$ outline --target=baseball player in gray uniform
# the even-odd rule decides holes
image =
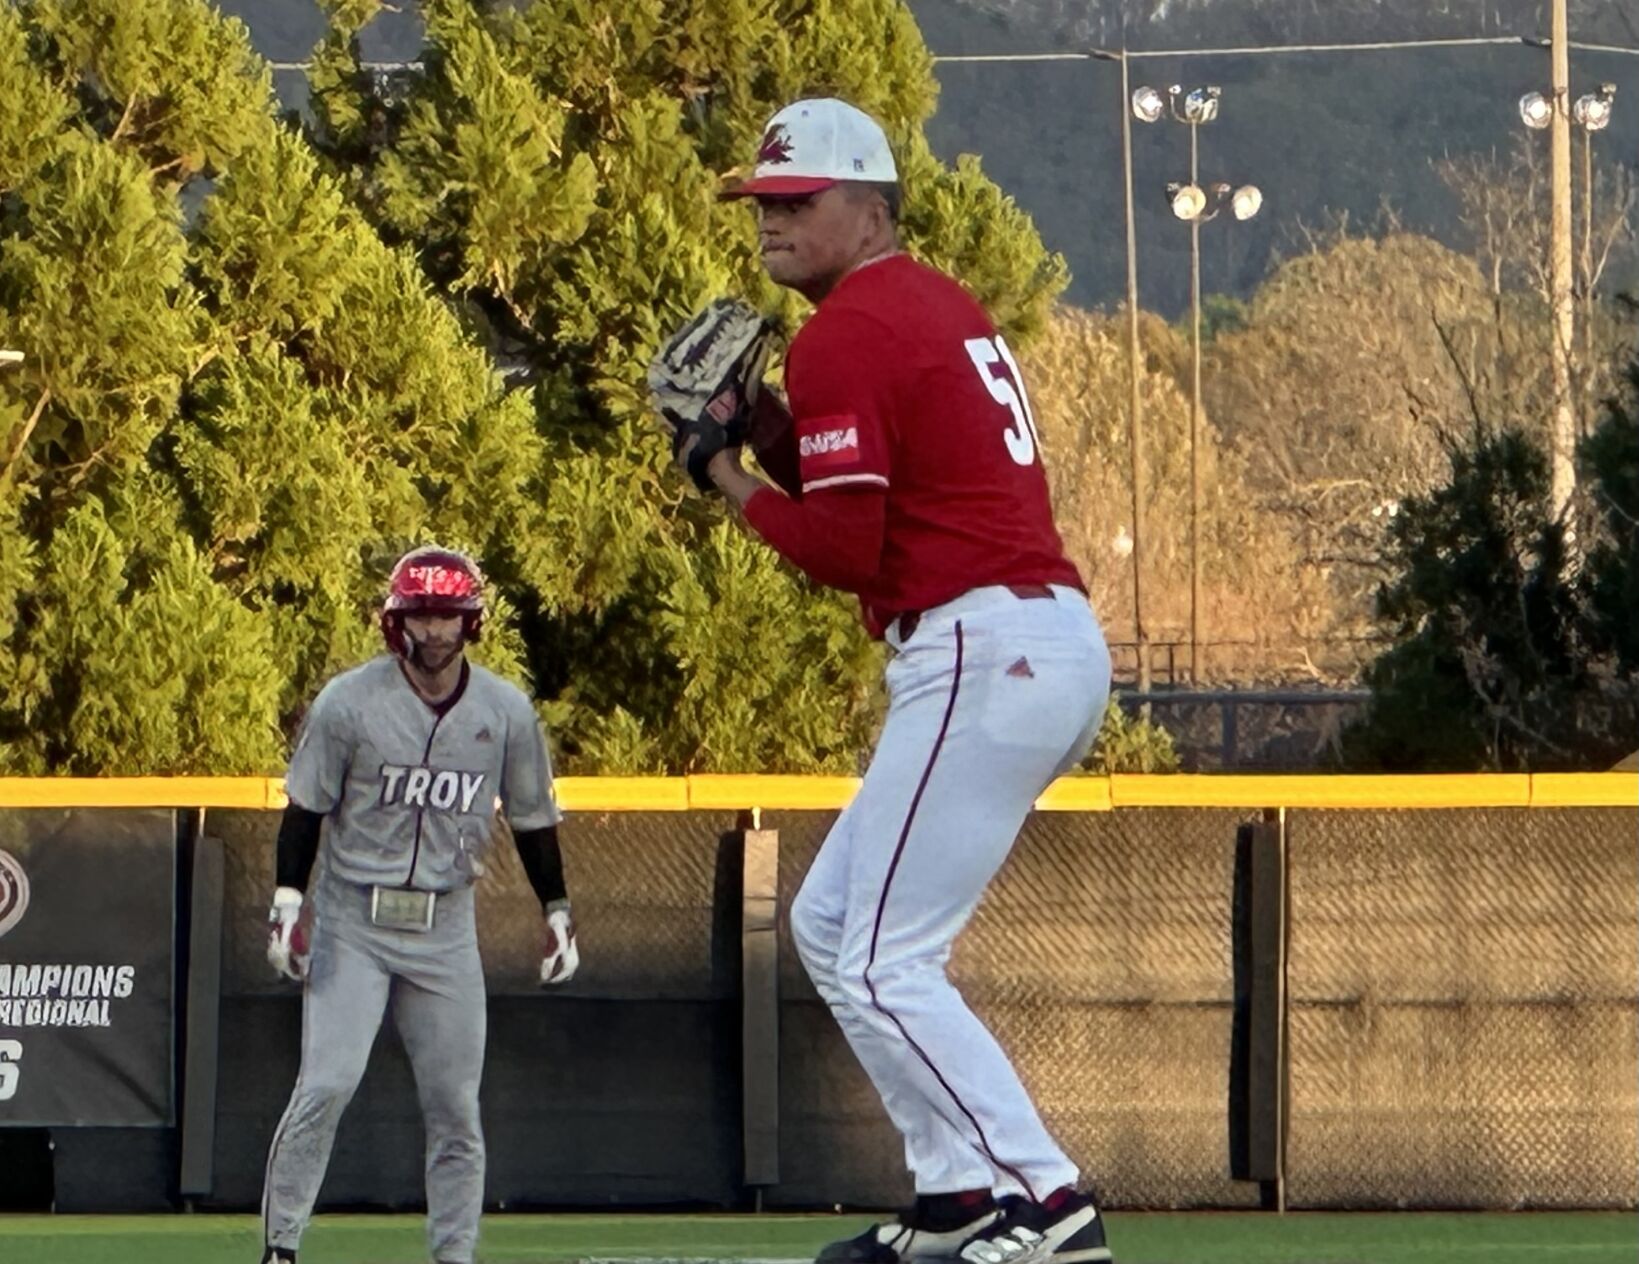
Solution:
[[[482,1204],[485,1160],[478,1099],[486,1035],[485,989],[476,935],[473,888],[500,813],[506,817],[545,918],[544,985],[572,978],[579,961],[556,830],[560,820],[544,734],[525,693],[466,659],[464,646],[479,637],[483,616],[483,580],[475,563],[458,553],[429,547],[404,556],[394,570],[380,621],[390,652],[334,678],[321,690],[306,719],[287,773],[288,806],[281,825],[267,955],[277,970],[305,982],[300,1072],[270,1146],[263,1201],[265,1263],[293,1261],[325,1173],[340,1117],[356,1088],[389,1005],[413,1069],[425,1126],[429,1250],[435,1264],[472,1264]]]

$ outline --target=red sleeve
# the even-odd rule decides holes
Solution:
[[[742,511],[749,525],[776,551],[818,583],[848,592],[861,592],[879,572],[886,519],[886,497],[883,488],[868,485],[816,492],[798,502],[765,487],[748,498]]]
[[[788,495],[801,498],[801,479],[795,426],[788,411],[771,390],[764,389],[753,408],[750,431],[750,441],[760,468]]]
[[[889,329],[852,310],[817,312],[794,341],[786,370],[801,496],[792,500],[771,490],[759,490],[743,506],[747,523],[773,548],[817,582],[849,592],[863,592],[880,571],[886,519],[894,363]]]
[[[890,484],[894,381],[898,373],[892,329],[853,309],[816,312],[794,341],[788,361],[786,381],[797,444],[802,493],[842,487],[887,489]]]

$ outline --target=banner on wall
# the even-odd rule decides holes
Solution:
[[[176,832],[173,812],[158,810],[23,810],[0,812],[0,1126],[162,1126],[172,1122]]]

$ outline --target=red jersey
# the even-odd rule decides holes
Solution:
[[[895,255],[848,274],[823,300],[790,347],[785,375],[800,471],[800,504],[767,489],[752,496],[744,508],[747,520],[772,546],[819,581],[858,593],[874,635],[899,613],[929,609],[978,586],[1044,583],[1083,587],[1054,526],[1037,433],[1021,374],[1012,353],[979,305],[956,281],[904,255]],[[827,556],[828,539],[843,548],[849,541],[819,526],[873,513],[881,497],[882,524],[878,556],[844,568]]]

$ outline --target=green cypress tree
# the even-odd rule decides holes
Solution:
[[[256,331],[229,348],[203,377],[196,414],[178,432],[177,473],[213,549],[233,561],[232,587],[282,623],[280,642],[306,657],[286,664],[298,702],[323,674],[359,656],[372,639],[355,614],[378,591],[383,567],[406,542],[436,538],[469,547],[491,561],[501,556],[516,529],[528,530],[536,506],[525,490],[538,478],[541,450],[525,398],[508,392],[405,252],[386,248],[297,136],[276,131],[267,146],[241,158],[206,205],[198,232],[199,283],[226,327]],[[491,663],[518,675],[517,645],[497,618],[500,646]]]
[[[0,499],[0,665],[16,682],[0,712],[0,758],[10,770],[100,772],[271,772],[281,766],[290,727],[323,676],[376,650],[370,615],[386,567],[401,548],[437,537],[504,569],[512,540],[536,534],[543,448],[527,397],[507,390],[485,351],[432,289],[415,255],[383,241],[301,136],[279,122],[265,65],[252,54],[245,30],[198,0],[41,0],[0,13],[0,327],[28,361],[0,376],[0,423],[8,427]],[[483,654],[501,670],[522,679],[525,657],[504,596]]]
[[[800,319],[800,306],[760,278],[750,217],[713,196],[779,102],[806,90],[840,91],[883,117],[899,142],[912,199],[907,235],[928,258],[959,271],[1018,336],[1038,325],[1064,275],[1019,212],[969,163],[941,169],[919,135],[934,100],[929,58],[904,8],[887,0],[636,0],[617,17],[595,0],[553,0],[494,12],[454,0],[429,4],[426,70],[384,85],[358,65],[358,37],[378,0],[334,0],[313,73],[316,127],[304,137],[282,122],[244,29],[198,0],[37,0],[0,9],[0,327],[28,361],[0,375],[0,666],[16,683],[0,711],[0,762],[13,771],[222,772],[277,769],[293,722],[323,676],[374,651],[370,611],[386,566],[402,547],[433,537],[476,551],[499,582],[488,660],[538,689],[582,769],[852,768],[874,718],[874,655],[845,599],[816,595],[677,478],[645,407],[641,370],[659,337],[709,296],[738,288]]]

